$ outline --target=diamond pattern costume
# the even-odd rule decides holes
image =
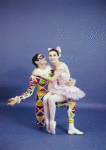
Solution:
[[[24,99],[28,98],[29,97],[33,94],[35,87],[37,87],[37,92],[35,97],[36,101],[36,108],[35,113],[36,111],[36,117],[38,126],[40,129],[44,127],[45,125],[44,111],[43,104],[43,97],[47,94],[48,90],[48,82],[40,77],[38,76],[35,77],[33,74],[30,78],[30,84],[28,90],[20,96],[19,97],[19,102]]]

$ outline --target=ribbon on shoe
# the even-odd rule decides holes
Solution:
[[[61,49],[59,45],[58,47],[56,47],[57,52],[58,50],[59,56],[60,58],[61,56]],[[48,48],[48,52],[52,49],[54,48]]]

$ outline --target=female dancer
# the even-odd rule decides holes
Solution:
[[[56,128],[55,116],[56,109],[55,102],[61,102],[65,100],[70,98],[71,99],[78,100],[86,95],[85,94],[85,93],[78,88],[74,86],[75,82],[74,83],[71,87],[68,87],[64,84],[70,79],[70,75],[69,70],[66,64],[62,62],[59,61],[59,57],[61,56],[61,51],[60,47],[55,48],[57,49],[53,49],[49,48],[48,50],[49,52],[49,59],[53,64],[52,69],[53,67],[54,72],[54,76],[53,77],[49,77],[42,74],[37,70],[34,73],[33,71],[33,75],[38,75],[45,79],[49,81],[49,91],[44,97],[43,103],[44,103],[45,121],[46,121],[47,131],[50,133],[55,134],[55,126]],[[81,132],[74,127],[74,125],[71,125],[71,127],[72,131],[68,131],[71,132],[68,134],[75,134],[73,133],[79,134],[83,134],[83,132]]]

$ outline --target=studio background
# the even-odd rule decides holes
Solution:
[[[68,65],[72,78],[76,79],[76,86],[78,87],[86,93],[86,97],[77,102],[77,106],[80,108],[88,108],[92,109],[97,108],[102,109],[106,109],[106,56],[106,1],[100,0],[29,0],[0,0],[0,102],[1,108],[4,108],[6,104],[8,99],[12,97],[19,96],[26,91],[29,85],[29,79],[31,74],[35,67],[32,63],[32,58],[36,53],[40,53],[47,57],[47,61],[49,62],[47,48],[55,48],[60,45],[62,51],[60,61],[62,61]],[[35,99],[36,89],[34,93],[30,98],[25,100],[18,105],[12,107],[8,106],[9,110],[22,105],[23,107],[26,105],[35,107]]]

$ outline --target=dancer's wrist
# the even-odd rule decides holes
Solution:
[[[21,101],[20,97],[18,96],[14,97],[17,98],[17,103],[19,104]]]

